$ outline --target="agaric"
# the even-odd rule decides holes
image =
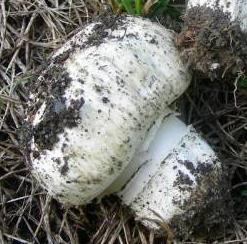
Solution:
[[[27,143],[27,161],[37,179],[50,194],[63,203],[77,205],[86,204],[95,198],[116,192],[124,204],[129,205],[137,217],[141,218],[146,227],[158,229],[158,225],[146,218],[164,221],[182,230],[181,234],[191,231],[191,225],[198,225],[197,215],[210,208],[212,212],[222,198],[222,172],[221,164],[212,150],[200,137],[191,126],[187,127],[167,108],[184,92],[190,83],[190,76],[174,44],[174,34],[159,24],[137,17],[122,16],[92,23],[88,25],[60,48],[52,57],[47,67],[40,76],[30,96],[30,105],[27,111],[27,121],[30,125]]]
[[[212,80],[223,80],[229,82],[234,82],[242,76],[246,75],[247,67],[247,0],[233,0],[229,1],[225,0],[189,0],[187,10],[184,16],[184,26],[177,38],[177,45],[180,49],[181,55],[185,63],[193,70],[202,77],[209,78]]]

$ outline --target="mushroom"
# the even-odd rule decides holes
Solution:
[[[185,62],[188,63],[189,67],[201,75],[212,80],[220,80],[231,81],[239,78],[245,71],[247,67],[247,63],[246,59],[247,53],[246,49],[247,41],[247,0],[234,0],[230,1],[224,0],[188,0],[188,7],[184,19],[184,26],[177,39],[177,44],[181,51],[182,57]]]
[[[189,0],[188,3],[188,9],[195,7],[199,7],[198,6],[206,8],[210,8],[214,11],[220,10],[224,13],[230,14],[229,15],[232,22],[237,20],[240,24],[242,30],[246,32],[247,24],[247,1],[245,0],[233,0],[229,1],[225,0]]]
[[[173,224],[173,220],[180,215],[182,227],[203,209],[207,209],[221,198],[221,185],[222,173],[221,164],[210,147],[195,131],[191,126],[187,127],[170,110],[168,106],[178,98],[187,88],[190,82],[190,76],[174,44],[174,34],[157,23],[138,17],[123,16],[115,17],[110,16],[87,25],[59,49],[51,58],[48,65],[38,79],[31,92],[29,106],[27,110],[28,136],[26,159],[34,175],[48,193],[63,203],[77,205],[86,204],[95,199],[111,193],[116,193],[125,205],[129,205],[137,217],[144,218],[143,223],[150,228],[158,229],[158,225],[146,219],[147,217]]]
[[[75,204],[85,204],[95,198],[109,186],[129,164],[138,147],[141,145],[153,123],[158,123],[166,108],[170,104],[185,91],[189,84],[189,75],[181,61],[173,42],[174,34],[160,25],[141,18],[129,17],[117,17],[113,19],[95,22],[88,25],[53,55],[48,66],[38,80],[38,91],[34,90],[31,95],[31,101],[27,116],[32,128],[30,161],[34,173],[50,194],[64,202]]]

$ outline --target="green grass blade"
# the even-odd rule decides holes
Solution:
[[[122,0],[121,3],[124,8],[128,14],[133,14],[134,16],[135,12],[135,11],[133,7],[132,6],[132,1],[130,0]]]
[[[245,78],[240,79],[239,83],[240,87],[240,88],[247,89],[247,76],[243,77]]]
[[[141,15],[142,13],[142,0],[135,0],[135,11],[137,15]]]
[[[169,2],[169,0],[160,0],[156,2],[153,6],[150,12],[149,16],[151,17],[160,15],[165,12],[168,6]]]

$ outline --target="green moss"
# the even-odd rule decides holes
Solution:
[[[247,76],[244,76],[243,78],[239,80],[239,84],[240,88],[247,89]]]

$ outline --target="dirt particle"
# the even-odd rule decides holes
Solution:
[[[64,152],[66,147],[67,147],[67,144],[65,143],[63,143],[61,150],[63,152]]]
[[[36,159],[40,157],[40,155],[39,151],[34,150],[33,153],[33,157]]]
[[[197,171],[194,166],[194,165],[191,161],[185,160],[183,164],[184,164],[187,169],[193,174]]]
[[[63,159],[64,161],[64,165],[61,167],[60,172],[62,176],[66,176],[69,170],[68,163],[68,157],[64,157]]]
[[[60,158],[55,158],[52,160],[58,164],[56,165],[60,165],[62,162]]]
[[[158,45],[158,41],[153,38],[149,41],[151,44],[155,44]]]
[[[189,175],[188,175],[184,173],[180,170],[178,170],[177,177],[177,178],[173,185],[176,186],[186,185],[190,186],[193,185],[193,181],[190,179]]]
[[[109,98],[105,97],[102,98],[103,103],[107,103],[110,102]]]

